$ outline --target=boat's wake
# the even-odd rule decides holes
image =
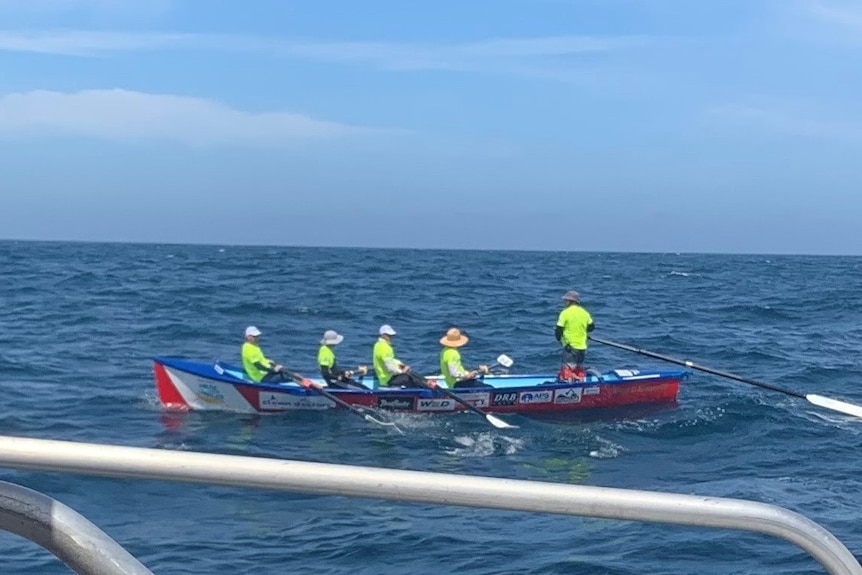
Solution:
[[[450,455],[460,457],[484,457],[501,454],[506,455],[514,455],[522,449],[525,443],[524,439],[507,437],[496,432],[486,431],[467,435],[457,435],[453,439],[461,447],[455,447],[444,451]]]
[[[611,441],[598,436],[594,439],[599,443],[599,447],[590,451],[588,456],[598,459],[610,459],[618,457],[620,453],[628,450],[623,446],[615,443]]]

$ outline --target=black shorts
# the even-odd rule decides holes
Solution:
[[[584,362],[586,349],[575,349],[570,346],[565,346],[563,350],[562,359],[562,363],[575,367],[582,367]]]

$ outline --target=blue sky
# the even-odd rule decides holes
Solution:
[[[854,232],[862,213],[862,3],[839,0],[315,0],[247,0],[0,0],[0,238],[249,244],[639,251],[862,254],[862,234]]]

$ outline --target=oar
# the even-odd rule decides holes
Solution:
[[[460,397],[455,393],[446,388],[440,386],[433,380],[428,381],[423,378],[423,381],[428,388],[435,389],[440,392],[466,407],[470,410],[482,416],[495,427],[499,429],[508,429],[517,428],[517,426],[512,425],[495,416],[484,411],[468,402]],[[497,359],[496,363],[508,368],[514,363],[512,359],[502,353]]]
[[[758,381],[731,373],[699,365],[687,360],[678,359],[635,347],[600,338],[590,335],[588,339],[600,343],[680,365],[730,379],[738,381],[806,400],[814,405],[856,417],[862,419],[862,406],[849,403],[815,394],[805,394],[787,389],[771,384]]]
[[[488,366],[489,371],[497,366],[501,366],[508,369],[514,364],[514,360],[505,354],[500,354],[496,359],[494,363]],[[431,379],[436,376],[426,376],[426,379]],[[484,377],[484,372],[478,376],[480,377]]]
[[[431,389],[435,389],[459,403],[474,412],[482,416],[495,427],[499,429],[504,429],[517,428],[517,426],[511,425],[499,418],[482,410],[463,399],[448,389],[440,386],[433,380],[424,382],[426,386]]]
[[[496,359],[495,363],[489,366],[489,371],[498,365],[503,367],[507,369],[513,366],[514,360],[505,354],[500,354]]]
[[[362,417],[367,421],[383,426],[392,427],[400,433],[405,434],[394,422],[384,421],[376,418],[365,412],[361,409],[344,401],[311,380],[295,374],[294,380],[299,384],[307,389],[312,389],[339,405],[353,412]]]

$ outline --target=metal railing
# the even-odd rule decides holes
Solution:
[[[0,481],[0,528],[35,542],[55,555],[74,571],[82,575],[154,575],[150,571],[115,541],[81,515],[59,502],[45,495],[18,485]]]
[[[0,436],[0,467],[77,473],[104,476],[162,480],[322,494],[569,515],[731,529],[761,533],[784,539],[809,552],[831,575],[862,575],[862,567],[850,551],[825,528],[801,515],[777,506],[744,500],[495,478],[237,456]],[[86,575],[93,573],[139,573],[118,570],[114,571],[81,571]]]

